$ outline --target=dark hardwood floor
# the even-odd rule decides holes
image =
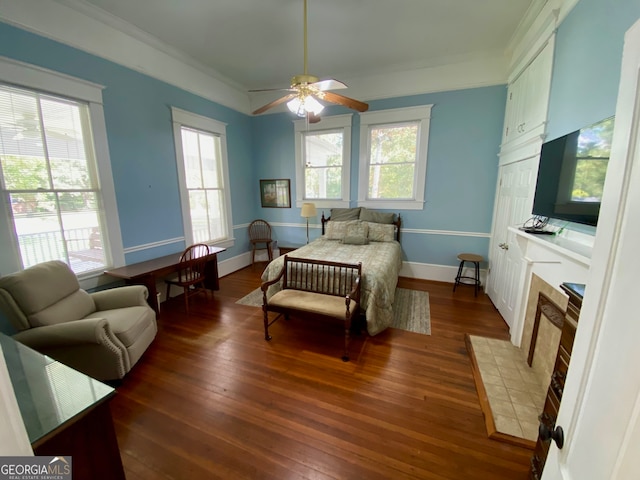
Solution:
[[[187,317],[180,297],[162,305],[158,336],[148,351],[120,385],[111,407],[127,479],[491,479],[526,480],[531,450],[488,439],[464,341],[464,333],[508,338],[507,327],[484,293],[474,298],[472,288],[461,288],[452,294],[452,284],[400,279],[400,287],[427,290],[430,295],[432,336],[390,329],[372,338],[365,334],[353,339],[350,363],[341,362],[341,326],[293,318],[276,322],[270,330],[273,341],[264,341],[261,309],[234,303],[258,286],[262,264],[247,268],[221,279],[221,289],[207,302],[203,296],[191,298],[191,315]]]

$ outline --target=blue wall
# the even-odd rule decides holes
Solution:
[[[124,249],[156,242],[161,242],[183,236],[183,225],[179,200],[178,180],[170,108],[172,106],[213,118],[227,124],[227,138],[234,225],[248,223],[254,218],[255,210],[247,199],[245,186],[253,179],[252,169],[251,118],[243,114],[114,63],[0,22],[0,55],[50,69],[103,85],[104,112]],[[184,250],[184,243],[173,243],[127,254],[126,261],[131,263]],[[241,241],[222,255],[223,259],[245,251],[247,246]]]
[[[581,0],[574,8],[559,27],[557,31],[548,120],[548,140],[554,139],[560,136],[613,115],[615,110],[620,77],[621,62],[625,32],[640,18],[640,0]]]
[[[299,209],[261,209],[257,182],[262,178],[291,178],[293,199],[296,194],[294,156],[293,117],[289,114],[267,115],[253,118],[114,63],[0,22],[0,55],[12,58],[104,85],[104,110],[124,247],[133,248],[182,236],[182,224],[170,110],[172,106],[214,118],[227,124],[228,150],[234,225],[245,225],[255,218],[263,218],[276,224],[275,235],[281,245],[301,245],[307,240]],[[371,102],[370,109],[377,110],[433,103],[427,172],[425,210],[402,212],[405,228],[414,229],[403,236],[405,258],[414,262],[455,265],[455,256],[461,249],[487,254],[497,170],[497,156],[503,119],[506,89],[501,86],[405,97]],[[125,260],[130,263],[182,250],[183,243],[172,243],[167,245],[128,253]],[[235,230],[236,246],[225,253],[223,259],[247,251],[249,247],[244,228]],[[358,159],[359,118],[354,114],[352,146],[353,159]],[[352,201],[357,198],[358,163],[352,161]],[[312,219],[312,238],[319,235],[318,220]],[[330,114],[348,113],[345,108],[328,108]]]
[[[615,113],[625,32],[640,18],[640,2],[636,0],[581,0],[564,20],[557,31],[548,117],[547,140],[551,140],[611,116]],[[595,235],[595,227],[569,223],[567,228],[589,234]],[[560,226],[568,225],[563,221],[553,221]]]
[[[456,255],[462,251],[469,251],[487,255],[497,177],[497,158],[503,121],[507,89],[503,86],[489,87],[403,97],[370,102],[370,111],[421,105],[432,104],[424,210],[400,211],[405,229],[414,230],[404,233],[401,239],[406,261],[443,265],[457,265]],[[291,115],[284,113],[254,118],[254,163],[256,167],[256,186],[259,178],[295,178],[295,163],[293,119]],[[359,143],[359,117],[354,113],[352,127],[351,201],[355,207],[357,198]],[[259,216],[273,223],[301,223],[300,208],[285,209],[259,208]],[[307,241],[304,229],[284,226],[274,228],[280,245],[298,245]],[[330,114],[343,114],[349,111],[339,108],[331,108]],[[311,237],[319,235],[318,229],[312,230]],[[295,198],[295,184],[292,188],[292,198]]]
[[[275,235],[281,245],[304,244],[306,235],[299,209],[262,209],[258,194],[258,181],[262,178],[289,178],[293,181],[291,195],[295,200],[294,135],[291,114],[279,114],[250,117],[125,67],[0,22],[0,55],[58,71],[103,85],[105,117],[124,246],[130,248],[183,236],[170,110],[170,105],[227,123],[228,149],[234,226],[242,226],[259,217],[276,224]],[[371,101],[370,111],[433,103],[431,123],[424,210],[401,211],[406,230],[402,240],[406,260],[426,264],[455,265],[458,251],[471,251],[487,255],[497,175],[497,155],[501,137],[506,91],[503,85]],[[640,3],[636,0],[581,0],[558,29],[549,112],[549,140],[613,114],[615,109],[624,32],[640,15]],[[359,120],[357,114],[353,118],[352,145],[352,202],[357,198]],[[126,260],[130,263],[181,250],[184,245],[175,243],[128,254]],[[235,229],[236,245],[222,256],[226,259],[248,250],[248,244],[243,227]],[[328,108],[328,114],[348,113],[344,108]],[[319,228],[312,228],[311,237],[319,236]],[[311,219],[312,227],[318,227],[318,220]]]

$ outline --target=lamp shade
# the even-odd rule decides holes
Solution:
[[[307,218],[313,217],[317,216],[317,211],[314,203],[303,203],[301,211],[301,216]]]

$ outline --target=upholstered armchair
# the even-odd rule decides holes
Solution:
[[[0,309],[18,332],[14,338],[24,344],[94,378],[101,380],[120,380],[137,362],[155,337],[157,330],[155,313],[146,302],[148,292],[145,286],[127,286],[91,293],[82,290],[74,273],[66,264],[60,261],[49,261],[0,278]]]

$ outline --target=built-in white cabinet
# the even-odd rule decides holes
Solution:
[[[500,154],[500,163],[489,255],[489,265],[486,292],[511,329],[514,325],[523,294],[522,274],[523,269],[522,258],[513,231],[508,228],[520,226],[531,216],[541,147],[544,139],[551,81],[554,47],[553,33],[526,66],[508,86],[503,137]]]
[[[523,71],[512,81],[508,87],[502,148],[526,141],[532,137],[544,134],[550,87],[553,57],[553,42],[549,41],[539,53]]]

